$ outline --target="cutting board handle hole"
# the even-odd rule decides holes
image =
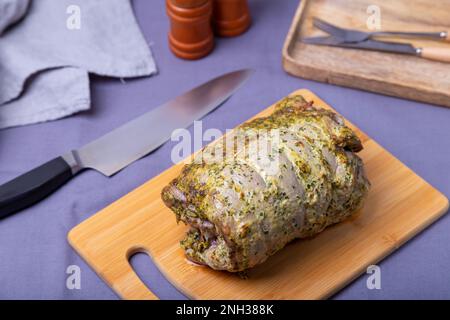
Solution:
[[[129,258],[128,259],[131,267],[140,279],[146,286],[147,288],[161,299],[173,299],[173,297],[177,297],[177,299],[186,299],[164,276],[160,271],[155,265],[152,260],[149,254],[142,249],[134,249],[128,254]]]

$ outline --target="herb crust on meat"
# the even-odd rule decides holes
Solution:
[[[243,124],[217,142],[207,146],[196,155],[193,162],[184,167],[181,174],[162,190],[162,200],[175,213],[177,220],[192,226],[181,244],[187,257],[195,263],[207,265],[214,269],[239,272],[261,263],[294,239],[310,237],[322,231],[328,226],[345,220],[360,209],[371,185],[365,175],[363,161],[355,154],[362,149],[361,141],[335,112],[314,107],[299,94],[284,99],[276,105],[274,113],[267,117],[256,119]],[[261,154],[260,145],[269,146],[267,152]]]

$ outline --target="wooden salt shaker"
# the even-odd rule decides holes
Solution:
[[[245,32],[249,28],[251,21],[250,13],[247,0],[213,0],[213,19],[214,31],[216,35],[226,37],[231,37],[239,35]]]
[[[212,51],[214,44],[214,38],[211,24],[212,12],[212,0],[166,0],[166,5],[167,13],[170,19],[169,47],[176,56],[185,59],[198,59],[207,55]]]

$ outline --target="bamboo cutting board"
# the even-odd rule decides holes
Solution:
[[[295,241],[270,258],[263,264],[249,271],[249,279],[243,279],[232,273],[213,271],[207,267],[190,265],[185,259],[179,243],[187,229],[183,224],[177,225],[174,214],[164,205],[160,197],[161,189],[180,173],[182,164],[176,165],[151,180],[72,229],[67,238],[75,249],[108,285],[121,297],[127,299],[152,299],[156,298],[141,281],[129,265],[129,258],[136,252],[147,252],[167,279],[188,297],[198,299],[320,299],[330,296],[366,270],[367,266],[375,263],[390,253],[446,212],[449,201],[441,194],[366,135],[350,124],[363,142],[364,148],[360,155],[364,161],[372,187],[364,207],[356,218],[329,228],[312,239]],[[308,90],[300,90],[294,93],[302,94],[308,101],[313,101],[316,106],[331,108]],[[258,116],[264,116],[273,112],[273,106],[261,112]]]
[[[369,31],[366,22],[371,15],[370,6],[377,6],[380,10],[381,31],[415,31],[430,32],[450,30],[450,0],[431,1],[427,0],[397,0],[393,1],[379,0],[302,0],[294,18],[283,48],[283,67],[289,74],[304,78],[344,86],[450,107],[450,63],[443,63],[406,55],[311,45],[302,43],[301,38],[326,34],[313,27],[312,17],[317,17],[341,27]],[[387,41],[408,42],[417,47],[443,47],[450,48],[450,42],[410,39],[406,40],[383,38]]]

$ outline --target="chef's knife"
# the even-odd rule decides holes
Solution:
[[[347,48],[362,49],[376,51],[398,53],[412,55],[432,60],[444,62],[450,62],[450,48],[438,47],[425,47],[419,48],[407,43],[388,42],[375,40],[370,39],[358,42],[347,42],[343,39],[330,36],[305,38],[300,41],[309,44],[331,46]]]
[[[219,106],[229,98],[250,76],[251,70],[245,69],[226,74],[212,80],[180,96],[133,120],[82,147],[54,159],[24,174],[0,187],[0,219],[30,206],[46,197],[84,169],[94,169],[107,176],[111,176],[135,161],[155,150],[168,140],[175,129],[187,127]]]

